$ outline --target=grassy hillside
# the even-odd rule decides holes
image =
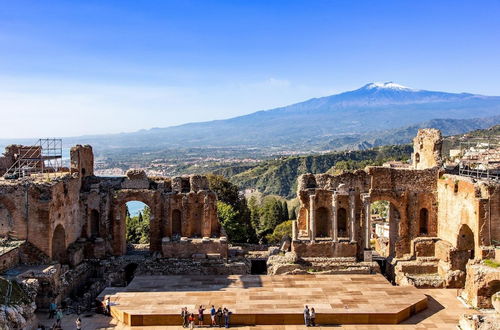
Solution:
[[[326,172],[334,166],[338,161],[352,161],[356,162],[367,161],[373,165],[379,165],[388,160],[397,160],[408,159],[412,151],[412,145],[399,145],[395,146],[389,146],[379,147],[367,150],[339,152],[320,155],[302,156],[290,157],[262,162],[258,165],[232,176],[228,176],[231,182],[243,189],[248,188],[254,188],[265,194],[274,194],[289,198],[294,197],[296,193],[297,177],[302,174],[309,173],[322,173]],[[223,171],[219,171],[218,174],[230,173],[233,171],[229,168]],[[238,172],[239,168],[232,172],[234,173]]]

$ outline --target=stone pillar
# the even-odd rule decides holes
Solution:
[[[188,199],[186,195],[185,194],[182,198],[181,203],[181,237],[188,237],[192,236],[192,227],[188,222],[188,211],[189,207],[188,203]]]
[[[335,191],[332,196],[332,238],[333,242],[337,242],[338,240],[338,212],[337,214],[338,206],[338,196],[337,191]]]
[[[201,218],[202,224],[202,236],[205,237],[211,237],[212,235],[212,225],[211,220],[212,220],[209,213],[210,211],[210,204],[209,206],[210,200],[207,193],[206,195],[205,193],[204,200],[202,211],[202,220]]]
[[[356,240],[356,232],[355,223],[356,225],[355,217],[356,219],[355,191],[350,191],[349,194],[349,199],[350,215],[351,233],[351,237],[350,242],[355,244]]]
[[[297,220],[293,220],[295,221],[292,221],[292,240],[294,241],[298,239],[298,235]]]
[[[310,201],[309,210],[309,237],[311,241],[314,241],[316,237],[315,218],[315,195],[310,195],[309,197]]]
[[[371,247],[370,243],[371,233],[371,211],[370,196],[367,194],[363,196],[363,204],[365,216],[365,249],[370,251]]]

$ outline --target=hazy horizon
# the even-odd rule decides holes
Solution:
[[[49,4],[35,1],[6,2],[0,15],[0,111],[3,125],[0,139],[12,139],[57,136],[67,137],[118,133],[197,122],[230,118],[355,89],[374,81],[391,81],[414,88],[450,92],[464,92],[487,95],[500,95],[499,77],[500,33],[500,3],[495,1],[457,3],[453,1],[388,2],[272,1],[233,2],[171,1],[139,3],[124,1],[56,1]]]

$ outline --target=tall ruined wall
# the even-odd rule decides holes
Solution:
[[[150,178],[141,170],[129,170],[126,177],[120,178],[89,177],[85,180],[81,194],[84,227],[82,231],[82,236],[94,240],[98,238],[103,240],[105,253],[119,255],[126,253],[126,226],[125,222],[126,212],[126,203],[130,201],[139,201],[145,203],[151,209],[150,222],[150,250],[155,251],[162,251],[162,241],[165,237],[175,240],[181,237],[196,238],[206,237],[211,238],[221,236],[221,228],[218,221],[216,205],[217,197],[215,193],[209,190],[207,177],[197,175],[169,178]]]
[[[52,237],[56,226],[60,224],[65,230],[65,247],[77,240],[81,232],[81,223],[79,199],[80,179],[67,175],[50,181],[29,181],[25,182],[5,180],[0,183],[0,225],[1,231],[0,236],[28,241],[48,256],[52,256]]]
[[[365,171],[357,171],[352,173],[348,172],[338,175],[320,174],[316,175],[310,174],[306,174],[299,177],[298,182],[298,197],[300,201],[300,206],[297,221],[298,230],[303,234],[308,230],[308,226],[310,207],[310,196],[315,195],[315,209],[318,210],[322,209],[328,218],[332,218],[332,202],[334,190],[345,190],[346,193],[338,196],[338,208],[346,210],[346,214],[350,214],[351,210],[349,203],[348,190],[354,191],[355,199],[355,212],[357,220],[361,214],[362,204],[360,194],[368,192],[369,188],[370,179]],[[347,238],[347,232],[350,232],[350,224],[347,220],[347,226],[345,235]],[[361,238],[362,233],[359,229],[356,234]],[[331,236],[331,228],[327,228],[328,234]]]
[[[25,240],[27,237],[28,228],[27,223],[28,205],[27,203],[29,199],[28,191],[28,187],[10,183],[11,182],[0,182],[0,237],[7,237],[20,240]]]
[[[64,229],[64,244],[65,248],[76,241],[81,236],[83,224],[83,220],[80,213],[80,180],[77,178],[72,178],[55,184],[52,189],[52,199],[49,206],[49,214],[51,227],[50,232],[50,252],[49,256],[54,257],[55,251],[53,236],[57,227],[60,226]]]
[[[81,178],[94,175],[94,157],[92,147],[89,145],[76,145],[70,149],[70,161],[71,173],[78,173]]]
[[[419,129],[417,136],[413,139],[413,145],[414,151],[412,155],[414,169],[425,169],[443,165],[442,164],[441,155],[442,137],[441,132],[436,129]]]
[[[417,237],[428,236],[435,236],[437,232],[437,214],[436,183],[439,173],[439,168],[432,168],[423,170],[388,168],[390,167],[370,167],[365,170],[333,176],[325,174],[315,175],[309,174],[301,176],[298,181],[298,194],[300,205],[297,223],[298,234],[304,236],[310,231],[308,227],[311,220],[311,202],[314,202],[315,217],[333,218],[332,206],[334,190],[337,191],[338,210],[347,213],[349,219],[354,213],[355,221],[355,240],[359,242],[366,242],[365,232],[366,223],[365,217],[366,199],[370,202],[383,200],[391,202],[391,209],[397,211],[397,217],[391,212],[390,248],[391,254],[400,257],[411,252],[411,241]],[[331,238],[332,225],[324,231]],[[351,224],[348,220],[347,233],[352,232]]]
[[[485,182],[475,183],[473,179],[454,175],[444,175],[438,181],[438,189],[437,187],[439,205],[438,218],[438,236],[443,239],[451,243],[455,248],[459,247],[460,240],[464,234],[459,231],[467,229],[462,226],[468,226],[473,234],[475,250],[478,251],[481,246],[486,246],[491,245],[493,239],[498,241],[500,233],[500,202],[499,185]]]

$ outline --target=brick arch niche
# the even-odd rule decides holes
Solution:
[[[126,253],[126,247],[127,243],[126,238],[126,213],[127,208],[126,203],[132,201],[138,201],[147,205],[151,209],[150,222],[150,251],[156,251],[160,248],[155,243],[160,240],[162,235],[161,231],[161,227],[156,220],[161,218],[160,210],[159,193],[154,190],[143,190],[139,191],[133,190],[123,190],[117,192],[113,200],[112,213],[113,213],[112,222],[112,249],[114,255],[122,255]]]
[[[385,201],[389,203],[389,208],[387,217],[389,224],[389,256],[396,256],[403,253],[398,250],[397,246],[402,244],[401,237],[404,237],[406,235],[404,229],[408,227],[407,222],[407,218],[404,212],[406,209],[406,207],[402,201],[396,198],[390,194],[383,194],[379,193],[375,194],[370,194],[370,202]]]

